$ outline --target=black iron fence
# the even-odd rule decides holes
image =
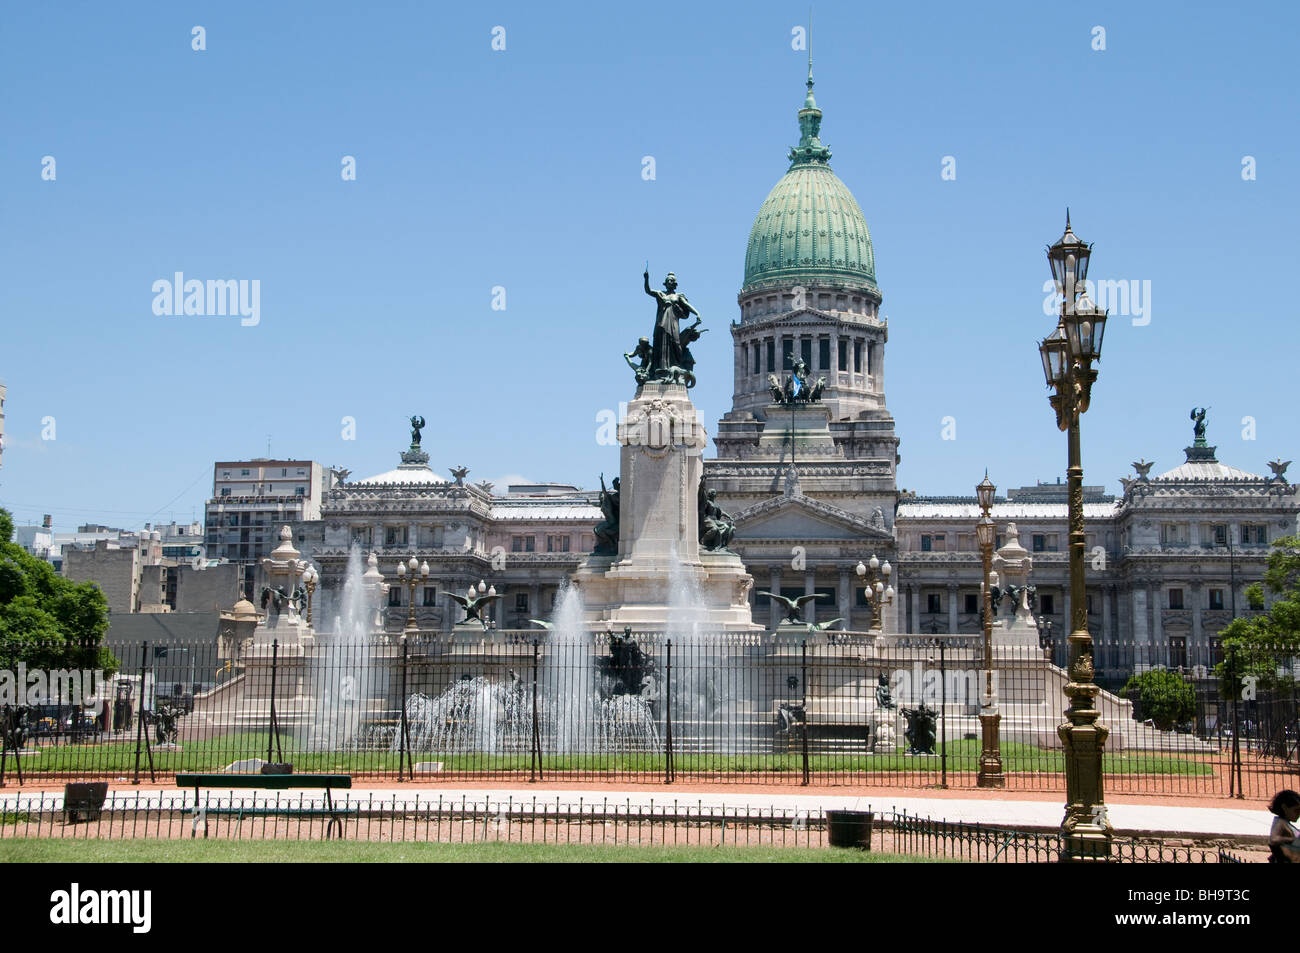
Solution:
[[[190,792],[152,792],[113,793],[91,811],[73,812],[60,794],[17,795],[0,804],[0,840],[38,838],[129,839],[320,840],[333,836],[353,841],[399,843],[494,843],[721,846],[824,848],[834,845],[827,810],[766,806],[729,807],[682,799],[645,804],[612,798],[570,801],[532,797],[487,798],[464,796],[337,796],[328,808],[318,796],[273,794],[254,796],[204,795],[197,799]],[[921,858],[987,863],[1049,863],[1061,860],[1060,834],[938,820],[895,811],[872,811],[869,820],[874,826],[868,847],[875,852]],[[1110,860],[1125,863],[1237,863],[1266,860],[1265,850],[1230,850],[1220,845],[1191,846],[1159,839],[1115,838]]]
[[[1006,786],[1026,790],[1063,791],[1064,761],[1057,729],[1063,720],[1065,674],[1038,644],[996,648],[990,674],[979,637],[877,639],[859,634],[668,636],[659,632],[562,638],[544,632],[493,632],[345,644],[322,637],[308,645],[257,640],[241,645],[145,643],[121,653],[121,671],[102,680],[87,671],[23,668],[26,645],[0,643],[0,660],[23,690],[0,698],[0,783],[42,778],[166,779],[172,772],[257,772],[265,762],[291,763],[298,772],[331,772],[408,781],[437,779],[696,781],[975,787],[981,747],[979,714],[993,690]],[[1100,695],[1101,720],[1110,730],[1103,764],[1108,792],[1265,796],[1300,785],[1293,661],[1279,653],[1269,670],[1252,659],[1249,675],[1224,680],[1200,662],[1166,674],[1146,695]]]

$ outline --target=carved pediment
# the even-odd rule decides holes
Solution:
[[[859,540],[865,538],[893,542],[894,536],[887,530],[873,526],[869,520],[823,502],[804,497],[779,497],[749,507],[735,514],[737,540],[780,539]]]

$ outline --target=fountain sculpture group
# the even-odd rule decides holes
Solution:
[[[787,604],[787,617],[773,633],[754,623],[749,600],[753,579],[729,545],[736,527],[702,477],[706,436],[688,392],[697,380],[691,346],[703,333],[700,316],[668,274],[662,291],[651,290],[647,270],[644,289],[656,302],[654,331],[624,355],[637,387],[618,428],[621,468],[608,485],[602,473],[595,550],[583,559],[558,599],[553,619],[538,622],[536,654],[516,657],[495,651],[484,608],[497,594],[456,597],[466,616],[449,639],[416,637],[405,645],[379,633],[384,586],[373,554],[364,572],[360,552],[354,549],[331,635],[319,639],[301,616],[297,582],[303,568],[286,526],[279,546],[265,562],[267,612],[242,651],[243,677],[208,695],[237,694],[239,699],[200,699],[212,718],[237,710],[235,729],[266,722],[275,677],[276,719],[310,751],[376,747],[444,755],[541,751],[552,754],[661,752],[666,734],[695,750],[743,753],[766,751],[789,741],[811,721],[843,723],[858,751],[895,752],[902,737],[911,755],[934,753],[937,704],[960,731],[986,699],[958,699],[968,710],[952,712],[944,673],[891,653],[891,640],[878,633],[826,633],[834,623],[810,624],[799,616],[804,600],[766,594]],[[1052,682],[1051,667],[1035,652],[1038,636],[1031,617],[1030,557],[1019,544],[1013,524],[997,557],[995,653],[1003,680],[1003,737],[1052,745],[1062,694]],[[800,368],[773,392],[788,402],[817,402],[823,385]],[[1127,703],[1103,694],[1107,721],[1118,726],[1128,722]],[[1022,683],[1031,685],[1020,709],[1012,705]],[[425,420],[412,417],[414,448]],[[405,739],[397,728],[404,707]]]

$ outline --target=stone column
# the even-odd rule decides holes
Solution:
[[[919,584],[913,584],[910,588],[910,609],[907,630],[909,634],[915,634],[918,630],[920,624],[919,620],[920,616],[920,588]]]
[[[1191,643],[1188,647],[1187,658],[1190,665],[1202,646],[1202,605],[1204,588],[1201,581],[1197,580],[1192,582],[1190,587],[1192,604],[1192,626]]]
[[[876,348],[876,364],[875,375],[873,381],[873,389],[875,393],[884,394],[883,359],[884,342],[883,335]]]
[[[818,600],[813,599],[805,603],[803,607],[803,616],[805,622],[816,622],[816,603]],[[815,591],[815,573],[811,571],[805,573],[804,590],[804,595],[812,595]]]
[[[529,617],[541,619],[545,610],[543,608],[541,604],[541,595],[542,589],[540,584],[534,584],[530,587],[529,598]]]
[[[1158,584],[1153,587],[1154,598],[1150,600],[1152,612],[1152,631],[1151,647],[1149,653],[1148,663],[1167,662],[1167,647],[1164,642],[1162,627],[1163,595],[1161,588]]]
[[[783,618],[780,603],[773,598],[770,602],[770,611],[769,628],[775,630]],[[771,570],[771,579],[769,587],[769,591],[776,594],[781,595],[782,571],[779,566]]]
[[[854,628],[852,620],[853,594],[851,582],[851,574],[849,570],[843,569],[839,572],[838,585],[838,596],[839,610],[836,614],[844,620],[841,625],[842,629],[850,630]]]
[[[1107,585],[1102,587],[1099,597],[1102,602],[1101,641],[1104,648],[1104,663],[1108,665],[1114,665],[1113,654],[1114,639],[1112,629],[1111,603],[1114,587]]]
[[[947,588],[948,598],[949,634],[957,634],[959,630],[958,621],[958,605],[957,601],[958,593],[958,585],[954,583],[949,583]]]

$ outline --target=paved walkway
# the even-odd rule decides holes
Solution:
[[[1061,801],[899,796],[881,792],[867,796],[826,791],[797,794],[736,790],[675,792],[530,785],[526,790],[494,787],[417,788],[410,787],[366,787],[335,793],[335,803],[393,803],[424,806],[432,802],[500,805],[514,810],[535,811],[574,810],[657,812],[703,809],[742,813],[772,812],[779,816],[833,809],[895,811],[945,820],[1051,831],[1059,828],[1063,811]],[[1233,837],[1266,838],[1273,818],[1266,810],[1245,807],[1218,807],[1110,803],[1110,819],[1118,834],[1159,834],[1172,837]],[[109,795],[123,808],[179,807],[193,802],[193,792],[116,786]],[[214,788],[207,792],[210,797],[232,797],[259,804],[289,797],[311,801],[323,799],[320,789],[273,792],[246,790],[225,791]],[[8,789],[0,793],[0,804],[10,810],[36,806],[57,810],[62,804],[62,792],[24,792]]]

